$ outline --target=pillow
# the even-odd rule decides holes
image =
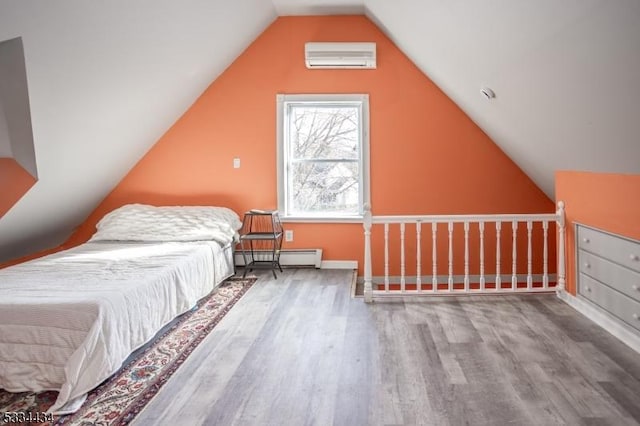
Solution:
[[[96,232],[89,241],[185,241],[214,240],[224,245],[231,242],[242,224],[237,214],[233,211],[224,207],[190,206],[164,206],[158,207],[140,204],[130,204],[121,207],[107,214],[98,222]]]

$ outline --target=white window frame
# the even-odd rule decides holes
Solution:
[[[370,174],[369,151],[369,94],[277,94],[277,101],[277,189],[278,207],[282,220],[286,222],[333,222],[342,223],[361,222],[364,215],[364,206],[370,202]],[[298,103],[359,103],[361,126],[360,136],[359,181],[359,212],[355,215],[341,215],[329,214],[320,216],[302,216],[289,214],[286,207],[287,169],[287,153],[285,147],[288,116],[288,105]]]

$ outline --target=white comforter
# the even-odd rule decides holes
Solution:
[[[50,411],[60,413],[75,411],[83,401],[86,393],[119,369],[130,353],[150,339],[156,332],[175,317],[193,307],[197,300],[211,291],[214,286],[230,274],[219,260],[222,256],[220,244],[215,242],[118,243],[94,242],[40,259],[0,270],[0,387],[13,392],[51,390],[60,390],[58,399]]]

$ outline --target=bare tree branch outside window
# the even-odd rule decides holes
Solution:
[[[345,215],[357,214],[359,210],[360,184],[359,162],[360,158],[360,109],[353,105],[319,105],[315,103],[306,105],[302,104],[293,104],[289,106],[289,134],[288,204],[289,212],[293,214],[314,214],[327,213]]]

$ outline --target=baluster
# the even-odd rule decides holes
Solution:
[[[389,223],[384,223],[384,280],[385,292],[389,292]]]
[[[546,290],[549,284],[548,269],[548,231],[549,223],[545,220],[543,223],[543,234],[544,238],[543,249],[543,286]]]
[[[401,283],[400,281],[401,287],[401,292],[404,293],[405,291],[406,280],[405,279],[405,222],[401,223],[400,222],[401,244]]]
[[[527,263],[527,288],[531,291],[533,282],[532,281],[532,233],[533,223],[529,220],[527,223],[527,236],[528,240]]]
[[[416,284],[418,292],[422,292],[421,277],[421,222],[418,221],[416,224],[416,270],[417,268],[416,275]]]
[[[438,285],[437,272],[437,242],[436,244],[437,238],[437,223],[432,221],[432,291],[436,293]]]
[[[372,277],[371,241],[372,214],[371,207],[368,203],[364,205],[364,218],[363,222],[365,242],[364,261],[364,299],[366,303],[371,303],[373,300]]]
[[[453,292],[453,222],[449,221],[448,224],[448,288],[449,292]]]
[[[496,224],[496,290],[501,289],[501,233],[501,222],[497,221]]]
[[[511,278],[512,284],[512,290],[516,291],[517,287],[517,274],[516,276],[517,268],[517,237],[518,221],[512,221],[512,280]]]
[[[464,262],[464,291],[467,292],[470,290],[469,275],[469,222],[465,220],[464,225],[464,234],[465,248],[464,257],[465,255]]]
[[[479,222],[480,246],[480,290],[483,293],[485,289],[485,280],[484,249],[484,222]]]

